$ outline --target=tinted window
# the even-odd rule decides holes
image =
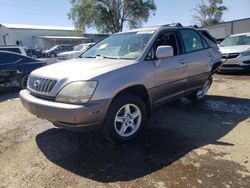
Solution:
[[[204,48],[203,45],[202,39],[201,39],[200,35],[196,32],[192,30],[182,30],[180,31],[184,44],[184,45],[186,52],[192,52],[200,50]]]
[[[0,64],[14,63],[15,62],[20,59],[21,59],[21,57],[15,54],[6,53],[2,52],[0,52]]]
[[[209,46],[204,38],[202,38],[204,48],[209,48]]]
[[[13,52],[17,53],[21,53],[20,49],[18,48],[0,48],[0,50]]]

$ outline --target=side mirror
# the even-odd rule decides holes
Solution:
[[[159,46],[156,51],[156,57],[160,59],[164,58],[171,57],[174,55],[173,51],[173,47],[171,46],[167,46],[168,45],[164,46]]]

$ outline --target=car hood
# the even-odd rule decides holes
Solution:
[[[86,58],[77,58],[79,59],[74,59],[50,65],[37,69],[31,73],[31,75],[40,77],[45,78],[60,80],[74,81],[79,80],[88,80],[93,79],[98,76],[111,71],[127,66],[131,64],[136,63],[136,61],[132,60],[124,60],[104,59],[100,59],[92,58],[94,59]]]
[[[68,52],[59,53],[58,56],[65,56],[72,55],[76,55],[80,53],[80,51],[66,51]]]
[[[245,51],[250,50],[250,45],[239,45],[237,46],[230,46],[224,47],[220,46],[219,48],[222,54],[223,52],[223,54],[230,53],[240,53]]]

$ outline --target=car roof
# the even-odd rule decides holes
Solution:
[[[242,33],[230,35],[230,37],[233,36],[238,36],[245,35],[249,35],[250,37],[250,32],[246,33]]]
[[[28,56],[22,55],[22,54],[9,51],[1,50],[0,48],[0,53],[10,54],[14,54],[22,57],[30,58],[35,60],[37,60],[33,58]]]
[[[23,46],[15,45],[0,45],[0,48],[25,48]]]
[[[192,29],[196,30],[199,28],[194,28],[187,26],[188,27],[184,26],[183,26],[179,23],[175,23],[171,24],[163,24],[151,26],[148,26],[140,28],[134,29],[127,31],[119,32],[122,33],[137,32],[147,32],[160,30],[167,29],[171,29],[175,30],[180,29]]]

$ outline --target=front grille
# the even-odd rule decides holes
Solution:
[[[241,54],[239,53],[231,53],[227,54],[223,54],[222,56],[222,59],[232,59],[236,58]]]
[[[28,83],[28,89],[32,92],[40,94],[45,94],[45,95],[49,94],[56,84],[58,82],[55,80],[49,79],[33,76],[29,76]]]
[[[234,64],[223,64],[222,67],[240,67],[240,65]]]
[[[58,56],[58,60],[67,60],[67,56]]]
[[[250,64],[250,61],[243,61],[244,64]]]

